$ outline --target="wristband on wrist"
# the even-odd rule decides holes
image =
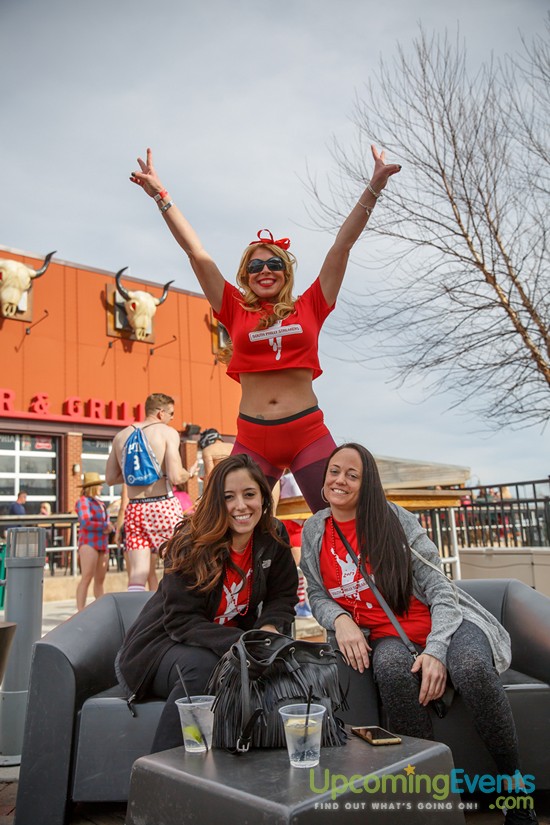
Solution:
[[[357,204],[362,207],[365,211],[367,214],[367,216],[369,219],[373,211],[373,208],[363,204],[360,199]]]
[[[167,190],[164,189],[160,191],[162,192],[157,193],[154,197],[154,201],[158,204],[159,201],[162,200],[167,197],[168,193]]]
[[[162,214],[163,213],[164,213],[170,209],[173,205],[173,201],[169,200],[168,202],[161,207],[159,207]]]
[[[382,194],[382,192],[376,192],[373,188],[369,182],[366,187],[368,192],[374,196],[377,200]]]

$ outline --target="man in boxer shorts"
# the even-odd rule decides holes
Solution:
[[[183,512],[179,501],[172,492],[172,486],[183,484],[197,471],[195,466],[189,472],[183,467],[179,450],[180,439],[176,430],[169,426],[174,414],[174,399],[162,393],[154,393],[147,398],[145,404],[146,419],[139,424],[126,427],[115,436],[106,468],[106,481],[109,486],[126,482],[129,500],[124,513],[124,527],[129,573],[128,591],[144,590],[147,582],[150,590],[156,590],[158,583],[155,569],[157,554],[162,544],[171,537],[176,526],[183,519]],[[136,485],[131,477],[125,476],[124,447],[136,428],[140,428],[147,442],[148,449],[159,469],[159,477],[151,483],[144,485]]]

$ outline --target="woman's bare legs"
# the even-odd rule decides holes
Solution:
[[[89,545],[81,545],[78,549],[81,571],[81,579],[77,587],[76,594],[77,611],[83,610],[86,605],[87,592],[90,584],[95,575],[96,567],[100,553]]]

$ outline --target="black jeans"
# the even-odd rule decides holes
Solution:
[[[493,663],[492,651],[488,639],[480,628],[464,619],[453,635],[447,651],[447,669],[453,685],[471,712],[475,728],[494,760],[500,773],[512,775],[519,766],[518,740],[510,705]],[[373,673],[392,728],[395,732],[426,739],[433,739],[433,730],[427,708],[418,703],[419,684],[415,675],[410,672],[413,657],[398,637],[386,637],[372,642],[372,661]]]
[[[176,699],[182,698],[186,695],[176,669],[176,664],[180,668],[189,695],[204,694],[209,677],[220,658],[212,651],[206,648],[179,644],[175,644],[164,656],[159,665],[152,687],[154,695],[167,700],[161,715],[151,750],[152,753],[184,745],[178,709],[175,704]]]

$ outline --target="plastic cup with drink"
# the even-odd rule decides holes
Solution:
[[[203,753],[211,749],[214,718],[212,707],[215,696],[200,695],[177,699],[175,703],[179,712],[185,750],[189,753]]]
[[[301,768],[310,768],[319,765],[323,720],[326,709],[323,705],[302,703],[285,706],[279,709],[283,722],[288,752],[291,766]]]

